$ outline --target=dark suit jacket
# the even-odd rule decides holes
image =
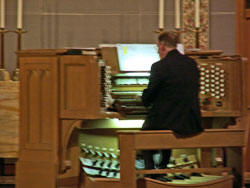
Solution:
[[[182,135],[188,135],[195,134],[202,131],[201,122],[201,118],[199,100],[198,96],[199,90],[199,71],[196,63],[193,59],[181,54],[176,49],[169,52],[166,57],[152,65],[151,70],[148,87],[143,92],[142,101],[145,106],[150,108],[142,129],[145,130],[171,130]]]

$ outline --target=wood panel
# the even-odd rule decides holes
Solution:
[[[41,188],[47,187],[50,188],[55,187],[57,167],[58,139],[58,80],[57,76],[58,72],[58,57],[20,57],[20,104],[21,108],[20,115],[20,145],[19,159],[17,165],[17,188],[30,188],[35,186]]]
[[[107,66],[113,67],[112,68],[112,72],[115,73],[119,73],[120,71],[120,69],[118,61],[117,49],[116,46],[110,47],[106,47],[105,46],[101,47],[101,49],[102,57]]]
[[[60,114],[61,118],[86,118],[90,115],[96,114],[100,112],[101,100],[100,82],[101,82],[100,74],[100,70],[97,62],[95,61],[94,56],[62,56],[60,59],[60,69],[61,91]]]
[[[58,121],[56,117],[57,113],[57,91],[57,79],[56,75],[57,71],[57,58],[34,58],[28,59],[24,58],[20,61],[22,64],[22,70],[20,74],[21,83],[20,87],[21,93],[21,100],[20,102],[22,107],[21,116],[21,139],[22,147],[29,150],[51,150],[53,146],[53,134],[55,126]]]
[[[176,185],[169,183],[161,181],[151,179],[147,178],[146,179],[145,183],[145,187],[156,188],[179,188],[183,187],[190,188],[232,188],[233,186],[233,176],[225,176],[227,177],[220,178],[220,179],[207,182],[203,183],[191,184],[187,185],[189,184],[184,185],[182,184],[176,184]]]
[[[55,164],[48,162],[27,162],[23,161],[23,162],[17,164],[17,169],[21,169],[17,171],[16,178],[16,187],[19,188],[55,188],[56,186],[56,168]]]
[[[126,131],[121,131],[122,135],[128,134],[129,135],[134,135],[134,145],[135,149],[161,149],[194,148],[200,148],[223,147],[244,147],[244,130],[216,129],[206,129],[205,131],[197,135],[188,137],[184,137],[176,135],[171,131]]]
[[[236,53],[244,57],[248,58],[248,66],[247,70],[248,72],[248,76],[246,76],[248,84],[246,93],[248,93],[247,101],[248,111],[250,111],[250,94],[249,96],[250,90],[250,73],[249,75],[250,69],[250,39],[249,35],[250,31],[250,9],[247,9],[246,2],[248,1],[244,0],[236,0]],[[244,165],[244,167],[243,167],[245,171],[250,172],[250,164],[249,160],[250,156],[250,133],[249,129],[250,125],[250,121],[248,120],[244,125],[246,129],[246,133],[245,137],[246,143],[245,154],[244,159],[245,157],[245,161],[243,161]]]
[[[78,176],[79,172],[80,163],[79,158],[80,154],[80,150],[78,142],[78,129],[76,129],[76,127],[80,127],[83,121],[79,120],[62,120],[60,124],[59,134],[60,136],[59,138],[60,142],[59,147],[59,167],[60,175],[63,176],[58,178],[62,178],[76,176],[74,177]]]
[[[250,28],[249,9],[246,9],[246,4],[245,0],[236,0],[236,53],[244,57],[248,57],[246,58],[250,59],[250,38],[249,36]],[[248,95],[248,107],[250,107],[250,95]],[[250,64],[248,64],[248,73],[250,70]],[[250,83],[250,76],[248,76],[248,83]],[[250,88],[248,85],[248,93],[250,93]]]
[[[123,142],[119,142],[120,148],[124,148],[119,151],[121,151],[120,160],[120,165],[121,183],[123,188],[136,188],[136,170],[134,167],[135,165],[135,156],[136,152],[135,147],[135,141],[133,135],[120,135],[119,138],[123,140]],[[128,166],[132,166],[133,168],[127,168]],[[129,158],[126,156],[130,156]]]
[[[80,184],[79,188],[124,188],[121,184],[121,183],[118,179],[108,178],[90,178],[87,176],[83,174],[80,174],[80,179],[81,184]],[[132,188],[131,186],[130,188]]]
[[[229,57],[221,57],[219,58],[207,58],[209,59],[195,58],[200,68],[206,69],[201,71],[201,75],[203,72],[201,83],[201,85],[203,81],[200,97],[202,101],[205,99],[209,99],[209,104],[203,104],[202,102],[201,108],[203,117],[206,117],[210,116],[214,117],[219,116],[223,117],[230,116],[232,117],[237,116],[241,116],[242,112],[246,112],[246,106],[244,105],[247,95],[243,92],[246,86],[245,78],[246,74],[245,75],[246,70],[245,70],[247,63],[245,59],[238,57],[239,58]],[[205,71],[212,71],[212,66],[213,66],[220,70],[219,72],[218,69],[215,73],[208,78],[204,76]],[[218,96],[223,88],[224,96],[218,99],[214,96],[216,96],[218,91]],[[210,91],[208,93],[205,90],[204,88],[208,89],[209,87]],[[221,102],[221,106],[217,106],[217,102]],[[222,82],[216,81],[220,79],[224,81]],[[206,92],[207,94],[201,94],[203,92]],[[213,88],[216,92],[211,91]],[[205,88],[205,81],[207,86]],[[220,86],[222,84],[225,86]],[[215,89],[218,87],[220,89]],[[223,73],[220,71],[224,71]]]
[[[247,49],[246,53],[248,58],[248,106],[250,111],[250,17],[248,17],[246,23],[246,29],[247,37],[244,39],[246,39]],[[250,127],[249,129],[250,125],[250,120],[246,126],[248,126],[248,127],[247,131],[248,129],[247,135],[248,141],[246,151],[246,160],[247,158],[246,165],[246,169],[249,173],[250,171],[250,160],[249,162],[250,154]]]

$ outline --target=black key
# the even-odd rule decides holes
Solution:
[[[171,182],[173,180],[167,177],[159,177],[155,179],[166,182]]]
[[[200,173],[194,172],[190,174],[192,175],[190,176],[203,177]]]
[[[185,178],[179,175],[175,174],[173,178],[176,179],[180,180],[184,180]]]
[[[183,177],[185,179],[190,179],[190,177],[185,174],[179,174],[179,176]]]

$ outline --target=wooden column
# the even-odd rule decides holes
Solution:
[[[250,10],[248,6],[247,8],[247,0],[236,0],[236,53],[244,57],[248,58],[248,67],[247,69],[250,73],[250,39],[249,35],[250,31]],[[250,139],[249,141],[250,135],[250,129],[249,131],[250,124],[250,120],[249,118],[247,119],[249,120],[244,122],[244,126],[246,130],[245,141],[246,139],[246,146],[243,152],[244,154],[243,166],[245,173],[245,182],[250,182],[250,164],[249,160],[250,156]],[[248,73],[247,79],[248,83],[248,89],[247,87],[248,97],[247,101],[248,111],[248,117],[250,116],[250,94],[249,96],[250,90],[250,74]]]
[[[119,142],[120,148],[124,148],[120,151],[120,161],[122,161],[120,164],[121,183],[122,188],[135,188],[137,187],[136,182],[136,175],[135,160],[136,154],[134,142],[134,135],[133,134],[129,135],[119,135],[119,141],[124,140],[125,137],[126,142]]]
[[[37,188],[55,188],[58,169],[58,104],[58,58],[55,56],[48,57],[44,56],[45,57],[34,57],[30,58],[24,57],[20,57],[20,63],[21,67],[20,76],[20,104],[21,108],[20,113],[20,125],[19,134],[20,138],[19,142],[19,158],[17,163],[16,182],[16,188],[33,188],[34,186]]]

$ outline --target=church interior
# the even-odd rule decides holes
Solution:
[[[250,0],[103,0],[0,0],[0,188],[175,188],[189,187],[200,188],[250,188],[250,73]],[[165,31],[174,31],[178,36],[177,50],[197,61],[200,73],[200,91],[199,96],[204,132],[190,137],[180,137],[169,130],[155,131],[142,131],[141,127],[148,112],[138,97],[148,85],[151,64],[159,60],[156,43],[158,34]],[[172,153],[169,164],[163,169],[146,169],[142,156],[142,150],[159,150],[162,149],[171,149]],[[147,174],[165,174],[166,178],[161,180],[149,178]],[[154,155],[155,164],[161,160],[160,152]]]

